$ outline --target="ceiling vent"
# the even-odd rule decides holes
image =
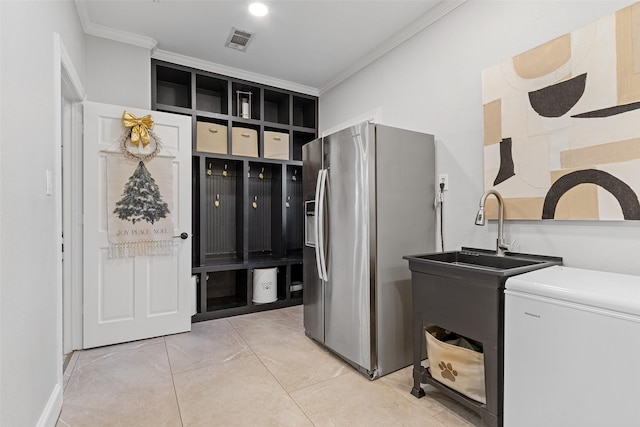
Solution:
[[[224,46],[244,52],[253,38],[254,34],[247,31],[232,27],[231,32]]]

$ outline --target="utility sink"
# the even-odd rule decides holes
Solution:
[[[504,286],[507,279],[512,276],[562,263],[562,258],[556,257],[506,252],[503,257],[490,250],[466,248],[456,251],[405,256],[412,274],[412,281],[414,386],[410,393],[419,398],[426,395],[420,384],[427,383],[476,412],[480,415],[485,425],[496,427],[503,427],[503,391],[504,299]],[[439,372],[431,373],[422,364],[425,335],[424,328],[427,324],[437,325],[483,344],[486,403],[480,403],[451,389],[439,380]]]
[[[446,252],[403,256],[408,260],[412,270],[416,269],[420,271],[424,269],[441,268],[446,268],[450,270],[468,271],[472,273],[478,273],[505,276],[509,276],[561,263],[561,258],[538,255],[524,254],[508,252],[503,256],[497,256],[493,251],[463,247],[461,250]]]

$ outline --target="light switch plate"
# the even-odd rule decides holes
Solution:
[[[53,182],[52,171],[48,169],[47,168],[45,172],[46,174],[46,190],[45,194],[50,197],[53,193]]]

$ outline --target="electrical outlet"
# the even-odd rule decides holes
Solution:
[[[440,184],[444,183],[444,191],[448,191],[449,190],[448,175],[449,174],[440,174],[439,176],[438,185],[438,189],[440,185]]]

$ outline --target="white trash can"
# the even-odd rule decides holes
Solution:
[[[259,269],[253,269],[253,297],[252,302],[260,304],[265,303],[269,303],[277,301],[277,275],[278,267],[273,268]]]

